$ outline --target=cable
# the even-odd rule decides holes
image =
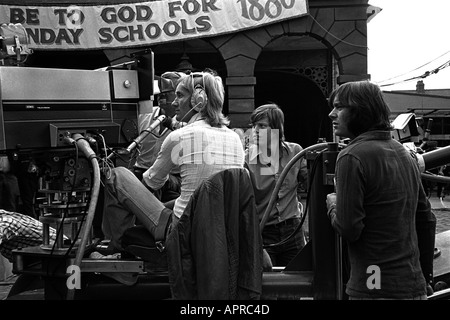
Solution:
[[[363,48],[368,49],[368,47],[363,45],[354,44],[346,41],[336,36],[331,33],[317,21],[314,17],[309,14],[309,17],[321,28],[328,34],[334,38],[340,41],[341,42],[351,46]]]
[[[388,84],[380,85],[380,87],[390,86],[401,83],[419,79],[423,79],[431,75],[436,74],[441,70],[445,68],[450,66],[450,60],[440,66],[430,71],[426,71],[426,72],[419,76],[414,77],[400,81]]]
[[[303,215],[300,222],[297,226],[294,231],[285,238],[276,243],[269,244],[263,245],[263,248],[270,248],[282,245],[284,244],[297,234],[297,233],[302,227],[308,213],[308,209],[310,201],[311,195],[311,193],[308,189],[306,200],[305,209],[303,213]],[[317,166],[318,166],[319,161],[319,157],[318,156],[314,159],[313,164],[311,170],[310,180],[313,181],[313,177],[315,176]],[[324,149],[317,152],[320,154],[326,150],[327,149]],[[304,157],[304,156],[297,159],[299,160]]]
[[[308,147],[302,150],[298,153],[287,163],[285,167],[281,173],[275,186],[268,204],[260,222],[260,231],[262,232],[267,221],[269,217],[271,211],[275,203],[277,196],[279,190],[287,174],[293,165],[302,157],[309,151],[320,150],[328,147],[328,143],[319,143]]]
[[[95,210],[98,200],[99,196],[100,182],[100,170],[97,157],[87,142],[83,143],[82,139],[75,139],[77,142],[77,144],[80,143],[80,147],[85,155],[91,162],[92,167],[93,171],[93,185],[91,189],[92,190],[90,198],[89,205],[86,217],[86,221],[84,221],[83,232],[81,239],[75,258],[74,265],[80,267],[83,257],[88,239],[90,238],[90,234],[93,220],[95,214]],[[73,300],[75,293],[74,289],[68,289],[67,296],[67,300]]]
[[[189,114],[193,111],[195,111],[195,108],[198,106],[192,106],[188,112],[186,112],[186,113],[179,121],[181,124],[183,121],[188,115]]]
[[[287,174],[295,163],[300,159],[306,155],[310,151],[317,151],[321,153],[328,149],[329,143],[327,142],[315,144],[304,149],[298,153],[288,162],[283,170],[280,175],[272,193],[267,207],[260,222],[260,231],[262,235],[262,233],[271,211],[274,205],[277,198],[278,193],[285,178]],[[294,231],[286,238],[277,243],[265,245],[263,246],[264,248],[277,246],[283,244],[293,236],[302,226],[306,217],[307,210],[309,205],[310,195],[311,191],[308,190],[305,212],[300,223]],[[316,168],[318,163],[318,157],[316,157],[311,170],[311,178],[315,175]],[[344,144],[339,143],[338,146],[342,148],[346,148]]]
[[[66,208],[65,208],[59,225],[56,231],[55,239],[53,243],[52,247],[50,251],[50,255],[54,255],[58,238],[62,232],[63,242],[64,244],[64,221],[66,217],[69,213],[70,206],[71,196],[75,189],[76,178],[77,178],[79,151],[78,146],[75,142],[73,145],[75,149],[75,157],[76,161],[74,165],[76,170],[75,171],[72,184],[69,192],[67,195],[67,199]],[[55,275],[60,264],[59,264],[53,269],[52,276],[54,276]],[[50,264],[48,264],[47,267],[47,275],[50,275],[50,271],[49,268]]]
[[[407,79],[409,80],[404,80],[400,81],[387,84],[381,85],[378,86],[382,87],[390,86],[402,83],[406,83],[411,81],[415,79]]]
[[[405,75],[415,71],[435,61],[445,55],[449,53],[450,53],[450,51],[447,51],[436,58],[414,69],[410,71],[397,76],[393,77],[380,81],[376,82],[378,83],[382,83],[393,79],[398,78]]]

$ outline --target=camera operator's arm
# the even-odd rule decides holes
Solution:
[[[162,144],[161,148],[159,152],[156,160],[152,166],[145,172],[144,171],[142,182],[148,187],[152,190],[157,190],[161,188],[167,180],[170,172],[174,167],[178,165],[179,153],[180,150],[179,135],[178,131],[173,131],[167,136]]]

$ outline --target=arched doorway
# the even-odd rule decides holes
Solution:
[[[324,44],[317,40],[306,35],[284,35],[275,39],[264,47],[255,65],[255,75],[256,79],[255,92],[255,107],[270,102],[278,103],[285,113],[285,140],[299,143],[303,148],[317,143],[319,138],[324,138],[328,141],[332,141],[332,129],[331,122],[328,116],[329,110],[326,99],[331,87],[331,54]]]
[[[326,100],[322,92],[314,82],[298,74],[278,71],[256,72],[257,82],[255,89],[255,107],[270,102],[276,103],[283,109],[285,116],[285,137],[287,141],[299,143],[303,148],[317,143],[319,138],[326,138],[328,142],[332,140],[331,122],[328,117],[329,111]]]

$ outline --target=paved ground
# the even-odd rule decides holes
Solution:
[[[436,238],[436,246],[442,251],[442,255],[435,260],[435,272],[450,272],[448,265],[449,265],[448,261],[450,260],[450,194],[443,199],[432,196],[430,200],[432,207],[437,219]],[[12,275],[12,276],[0,282],[0,300],[4,300],[17,277],[16,275]]]
[[[448,195],[442,199],[435,197],[430,197],[430,201],[437,220],[436,233],[439,233],[450,230],[450,195]]]

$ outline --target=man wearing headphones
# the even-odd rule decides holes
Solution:
[[[222,111],[224,100],[224,89],[222,79],[214,72],[209,70],[204,72],[190,74],[181,78],[176,89],[176,97],[172,104],[175,109],[178,121],[189,122],[186,126],[171,132],[164,141],[155,163],[143,174],[143,181],[147,187],[142,184],[133,173],[125,168],[119,167],[113,169],[110,176],[105,179],[105,203],[102,228],[106,238],[111,240],[108,249],[112,252],[119,252],[123,250],[121,243],[122,236],[127,229],[133,226],[137,218],[156,239],[166,233],[172,219],[172,224],[176,223],[183,213],[192,194],[201,183],[216,173],[229,168],[244,168],[244,151],[239,135],[227,127],[229,120],[223,115]],[[179,166],[181,178],[181,194],[175,201],[173,210],[167,208],[149,190],[158,190],[163,186],[170,172],[175,166]],[[110,276],[123,283],[131,285],[137,281],[137,275],[117,273],[111,273]]]

